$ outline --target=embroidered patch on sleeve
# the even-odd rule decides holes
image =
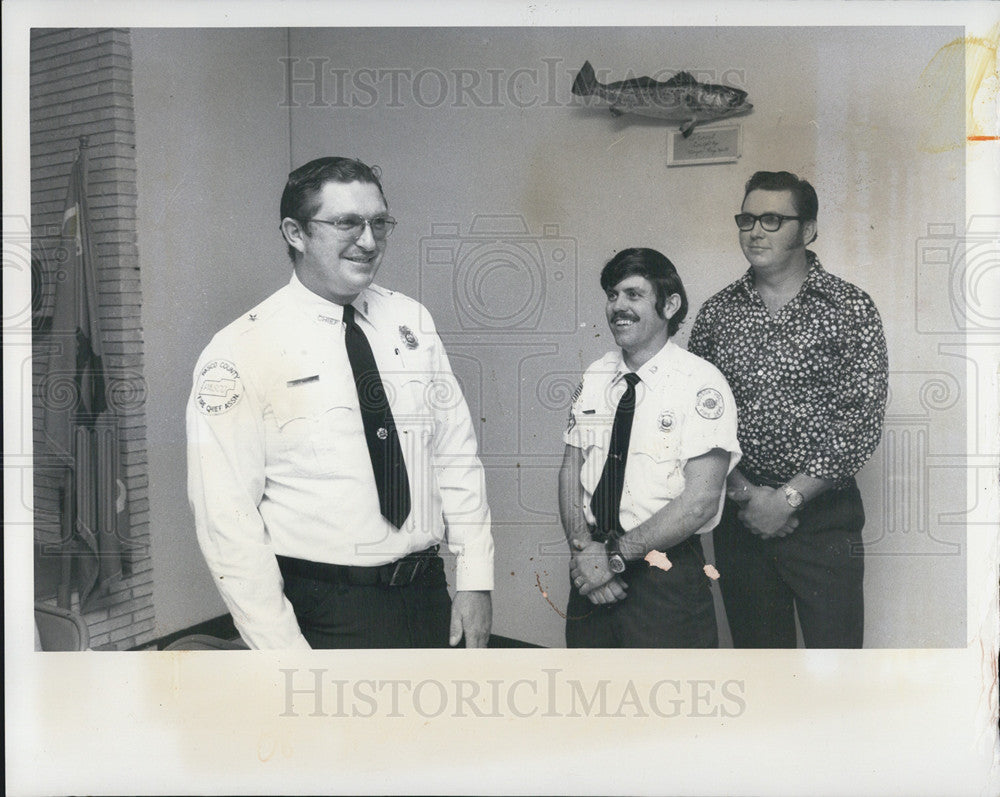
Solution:
[[[209,416],[219,415],[233,408],[241,400],[244,390],[239,374],[234,364],[226,360],[212,360],[203,367],[198,376],[195,400],[197,407],[202,414]]]
[[[719,391],[712,388],[704,388],[698,392],[696,402],[696,409],[699,415],[708,420],[714,420],[720,418],[724,412],[724,405],[722,396]]]

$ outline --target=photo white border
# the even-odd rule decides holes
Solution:
[[[32,654],[31,614],[31,516],[13,497],[30,496],[30,386],[16,382],[31,347],[4,335],[4,447],[27,441],[27,447],[5,455],[5,622],[8,793],[423,793],[910,794],[995,794],[999,792],[997,732],[997,539],[991,525],[968,535],[968,646],[961,650],[743,651],[686,652],[655,660],[630,653],[629,679],[645,689],[664,677],[680,681],[744,679],[746,709],[739,717],[607,718],[561,716],[431,717],[415,714],[399,718],[279,717],[285,707],[281,669],[323,669],[331,679],[497,680],[507,689],[522,679],[543,684],[548,669],[591,686],[606,678],[621,692],[621,656],[611,651],[532,650],[443,652],[177,653]],[[965,24],[969,35],[986,36],[1000,16],[995,4],[951,2],[633,3],[624,14],[620,3],[177,2],[146,3],[3,2],[3,215],[30,217],[28,114],[28,27],[146,26],[515,25],[608,24],[845,25]],[[969,403],[969,451],[983,452],[970,466],[970,500],[988,519],[997,518],[997,342],[970,348],[969,390],[981,400]],[[997,212],[998,142],[968,149],[967,215]],[[4,319],[29,292],[29,276],[4,264]]]

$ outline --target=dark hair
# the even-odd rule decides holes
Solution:
[[[818,213],[818,198],[815,190],[809,182],[801,179],[795,174],[785,171],[776,172],[758,171],[752,175],[745,185],[744,202],[749,194],[754,190],[777,191],[790,191],[797,215],[802,216],[806,220],[816,220]]]
[[[600,278],[601,287],[606,291],[610,290],[624,279],[636,275],[646,278],[656,289],[656,298],[655,309],[662,319],[666,300],[671,294],[679,294],[681,301],[679,309],[668,322],[668,334],[673,337],[686,315],[688,308],[688,300],[681,280],[672,262],[657,250],[646,248],[630,248],[621,251],[608,262],[602,270]]]
[[[358,182],[372,184],[378,188],[384,201],[385,195],[380,181],[381,173],[377,166],[369,166],[358,160],[344,157],[323,157],[311,161],[296,169],[289,174],[280,202],[280,220],[291,218],[303,222],[312,217],[319,207],[317,196],[327,182],[345,183]],[[296,250],[288,244],[289,256],[294,263]]]

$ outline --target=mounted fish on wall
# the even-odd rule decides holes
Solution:
[[[579,96],[596,96],[611,103],[610,112],[614,117],[628,113],[682,123],[679,131],[687,139],[698,122],[708,122],[746,113],[752,110],[752,104],[746,101],[747,92],[733,87],[698,82],[689,72],[681,71],[663,83],[647,76],[604,84],[600,83],[591,64],[587,60],[577,75],[572,88],[572,93]]]

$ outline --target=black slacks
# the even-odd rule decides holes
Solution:
[[[390,586],[383,584],[358,584],[347,581],[334,582],[283,572],[285,593],[292,605],[302,633],[312,647],[323,649],[346,648],[432,648],[447,647],[450,627],[451,604],[442,560],[435,555],[425,571],[410,584],[403,586]]]
[[[626,599],[610,605],[594,605],[572,585],[567,608],[566,643],[568,648],[717,648],[718,638],[709,577],[705,574],[700,538],[692,537],[665,552],[673,567],[666,571],[642,561],[630,563],[622,577],[628,586]]]
[[[861,648],[864,624],[863,591],[864,562],[862,536],[865,517],[860,495],[854,481],[847,488],[822,494],[798,511],[799,527],[786,537],[763,539],[749,531],[737,518],[738,506],[728,499],[720,525],[714,530],[714,544],[722,594],[735,648],[792,648],[796,646],[795,614],[797,610],[806,648]]]

